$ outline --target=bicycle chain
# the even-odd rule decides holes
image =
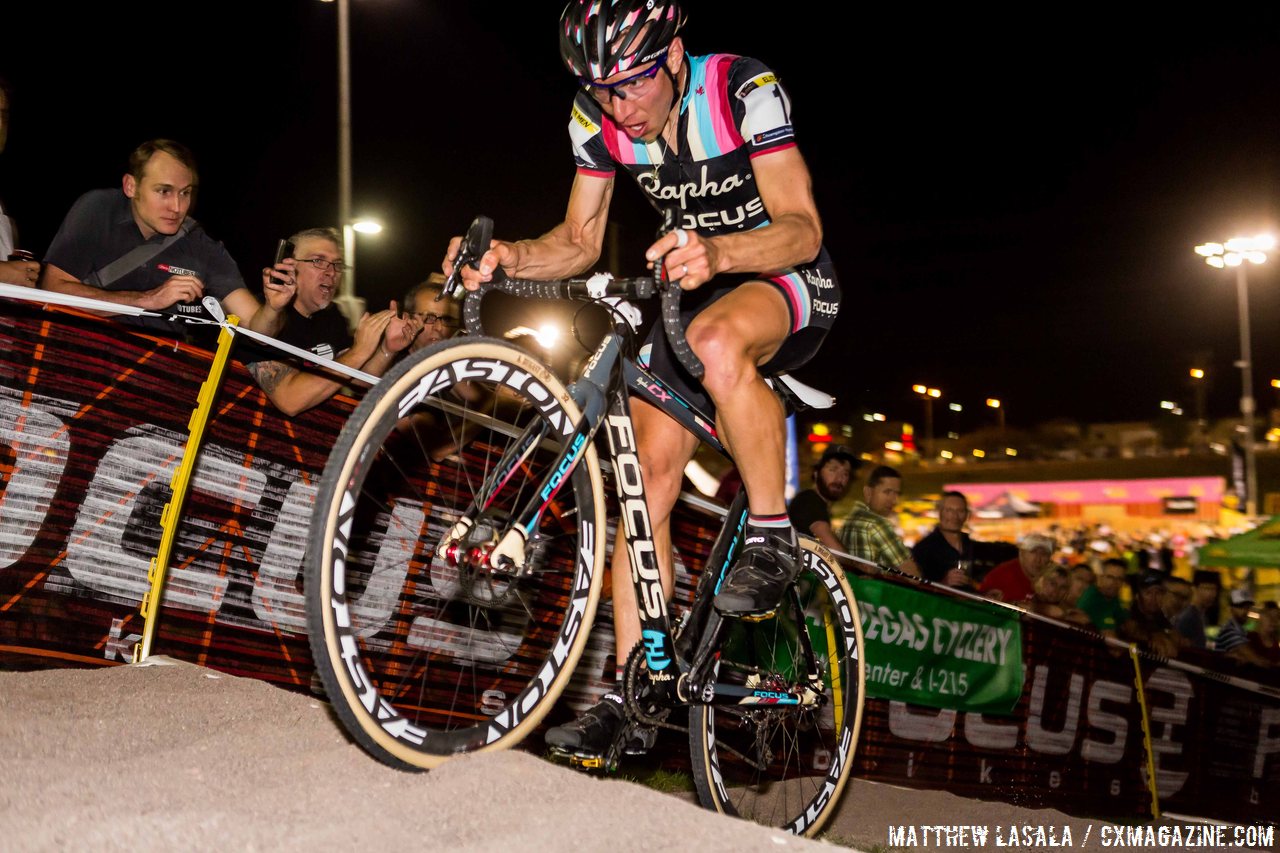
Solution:
[[[640,671],[645,659],[642,646],[637,645],[629,655],[623,674],[623,698],[625,715],[630,722],[654,728],[674,731],[689,735],[689,728],[666,722],[666,718],[673,708],[667,707],[657,709],[660,716],[652,715],[642,707],[638,697],[640,686]],[[731,754],[757,770],[767,770],[767,762],[763,764],[728,745],[717,741],[717,751]],[[694,704],[683,704],[692,711]]]

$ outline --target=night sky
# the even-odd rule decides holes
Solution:
[[[810,164],[825,234],[846,294],[841,316],[823,352],[800,376],[836,394],[850,417],[866,408],[909,420],[920,413],[909,386],[925,382],[967,409],[956,426],[965,430],[991,420],[985,397],[1004,399],[1010,425],[1027,426],[1049,418],[1100,421],[1150,418],[1165,398],[1193,406],[1186,371],[1195,364],[1210,372],[1209,416],[1236,411],[1239,388],[1235,277],[1209,269],[1191,250],[1196,243],[1276,228],[1280,170],[1280,12],[1237,9],[1231,20],[1124,17],[1119,5],[1036,7],[1036,22],[989,13],[931,12],[912,3],[891,10],[830,12],[837,4],[691,3],[685,43],[693,53],[727,51],[755,56],[776,68],[792,98],[800,148]],[[281,235],[337,220],[336,5],[312,0],[262,0],[254,3],[44,3],[39,10],[5,8],[0,71],[16,85],[9,147],[0,157],[0,192],[29,249],[42,253],[74,198],[89,188],[118,184],[129,150],[148,137],[169,136],[191,145],[200,160],[202,187],[195,214],[229,249],[251,282]],[[574,171],[565,127],[575,84],[559,63],[555,25],[561,4],[351,0],[355,212],[380,215],[389,230],[359,243],[359,292],[378,307],[437,267],[447,241],[478,213],[492,215],[503,238],[534,236],[558,222]],[[1280,280],[1273,263],[1250,271],[1256,383],[1261,406],[1274,404],[1267,381],[1280,373]],[[624,177],[615,193],[612,219],[621,229],[625,274],[637,274],[657,219]]]

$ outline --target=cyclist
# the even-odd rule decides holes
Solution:
[[[686,18],[678,0],[570,0],[560,19],[561,57],[582,84],[572,106],[569,128],[577,169],[563,222],[539,238],[510,242],[495,239],[475,269],[462,270],[463,283],[474,290],[499,267],[517,278],[560,279],[589,271],[600,255],[617,168],[630,173],[656,208],[678,204],[683,226],[657,240],[645,252],[650,265],[662,257],[669,277],[680,280],[688,343],[707,368],[700,385],[680,367],[659,324],[640,352],[641,360],[691,403],[715,414],[718,434],[738,465],[749,496],[750,514],[743,552],[722,585],[714,605],[728,616],[770,613],[799,569],[800,551],[784,499],[784,411],[762,376],[804,364],[816,351],[839,310],[839,285],[825,248],[806,163],[795,146],[789,99],[772,71],[754,59],[726,54],[690,56],[678,34]],[[632,413],[664,589],[669,600],[674,591],[669,520],[697,439],[655,408],[638,402]],[[582,755],[601,756],[610,748],[624,719],[621,697],[611,693],[572,724],[549,730],[547,743]],[[613,604],[618,672],[641,633],[626,547],[619,544],[613,555]],[[450,242],[443,268],[450,275],[461,238]]]

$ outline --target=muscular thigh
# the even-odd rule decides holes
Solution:
[[[775,285],[761,281],[749,281],[739,285],[701,311],[689,325],[688,335],[692,341],[706,328],[717,328],[727,334],[756,365],[762,364],[774,356],[790,332],[791,319],[785,298]]]

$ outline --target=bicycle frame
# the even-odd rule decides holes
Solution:
[[[523,568],[525,547],[538,526],[539,517],[566,482],[599,429],[604,426],[616,482],[624,544],[627,549],[641,625],[641,639],[651,693],[669,700],[741,705],[782,705],[813,704],[821,690],[821,678],[803,616],[803,608],[794,587],[782,605],[795,608],[799,629],[805,633],[804,651],[811,688],[781,692],[717,682],[718,640],[724,620],[710,604],[733,560],[747,520],[746,493],[740,491],[712,548],[694,597],[694,605],[681,628],[682,654],[678,654],[664,592],[630,409],[633,393],[674,419],[693,435],[728,458],[728,452],[718,438],[713,420],[678,395],[651,372],[622,355],[623,332],[616,328],[598,346],[568,391],[583,412],[579,423],[560,425],[566,445],[527,505],[511,519],[511,526],[490,555],[490,561],[507,558]],[[485,495],[518,472],[519,465],[550,427],[537,423],[527,429],[498,462],[481,492]],[[473,504],[464,517],[468,527],[486,508]]]

